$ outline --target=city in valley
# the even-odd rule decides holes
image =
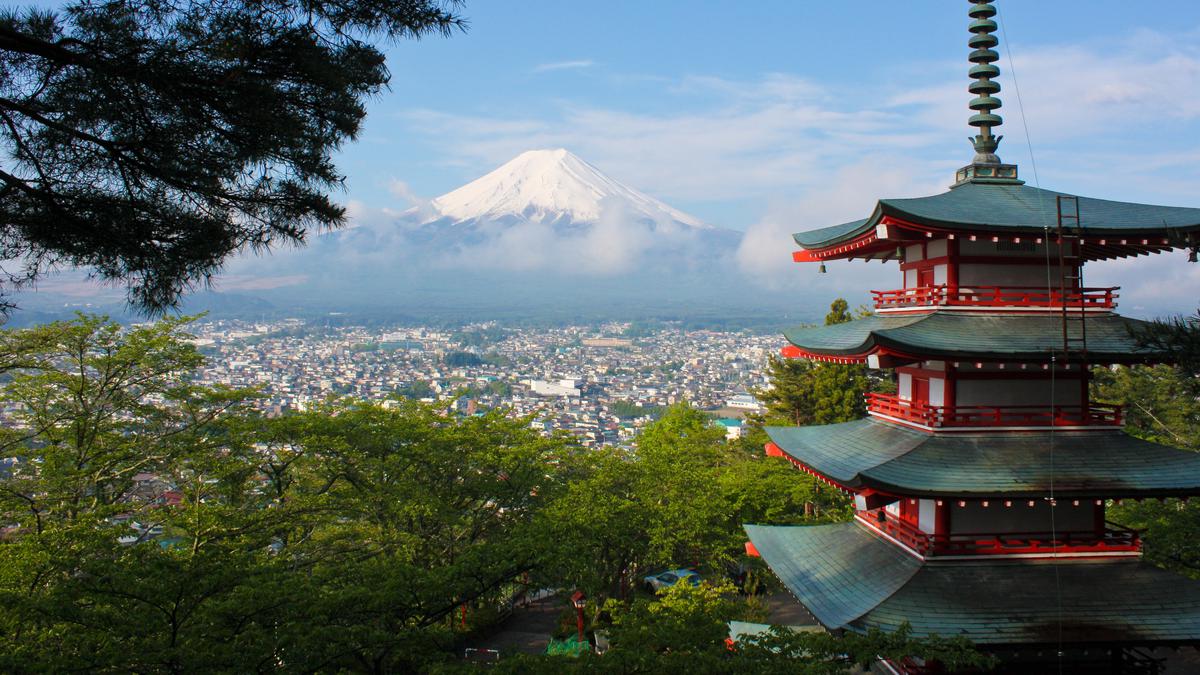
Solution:
[[[487,322],[450,329],[426,327],[373,328],[355,327],[331,328],[296,319],[274,322],[209,321],[194,326],[195,343],[209,358],[198,374],[200,383],[259,388],[258,406],[270,416],[304,410],[332,397],[345,396],[387,404],[402,397],[446,404],[464,415],[498,408],[516,417],[530,416],[532,426],[547,433],[566,431],[588,447],[626,443],[665,406],[682,402],[711,412],[732,439],[740,434],[740,417],[760,409],[749,391],[767,384],[764,372],[767,355],[778,349],[778,335],[702,330],[688,331],[668,324],[648,328],[624,323],[554,328],[510,328]]]

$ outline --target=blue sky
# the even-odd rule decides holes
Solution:
[[[866,216],[877,198],[940,193],[969,157],[966,1],[939,0],[739,3],[663,1],[523,2],[469,2],[462,8],[471,25],[465,34],[398,44],[389,49],[392,88],[372,102],[363,135],[340,155],[352,216],[366,222],[449,191],[531,148],[566,147],[614,177],[717,226],[748,232],[738,257],[767,282],[775,275],[800,273],[789,262],[789,233]],[[1191,2],[1067,1],[1000,0],[1003,140],[999,155],[1018,164],[1028,183],[1095,197],[1200,207],[1200,7]],[[1140,286],[1125,301],[1195,305],[1200,273],[1176,260],[1180,253],[1150,272],[1129,262],[1100,265],[1089,282]],[[815,281],[837,293],[847,278]],[[1024,125],[1028,125],[1038,170],[1036,182]],[[1024,106],[1023,123],[1014,85],[1014,69]]]
[[[766,287],[802,288],[816,296],[861,296],[866,289],[896,286],[893,267],[834,264],[826,276],[790,262],[790,233],[867,216],[878,198],[923,196],[944,191],[956,168],[969,161],[966,0],[716,2],[705,0],[521,0],[514,2],[467,0],[461,11],[470,23],[467,33],[399,43],[388,47],[391,88],[371,101],[362,136],[342,150],[337,163],[347,178],[343,200],[356,224],[388,228],[399,212],[475,179],[527,149],[565,147],[611,176],[711,224],[747,233],[735,254],[741,269]],[[996,0],[1001,13],[1002,159],[1017,164],[1028,183],[1092,197],[1200,207],[1200,6],[1193,1],[1065,0]],[[1175,254],[1088,266],[1088,285],[1123,285],[1122,310],[1133,315],[1192,310],[1200,296],[1200,267]],[[267,261],[250,256],[232,261],[216,285],[225,290],[261,288],[266,265],[280,279],[303,278],[297,259],[283,251]],[[1027,124],[1038,171],[1035,177],[1025,130]],[[1019,82],[1025,120],[1015,94]]]
[[[770,201],[801,198],[839,169],[873,152],[918,181],[946,182],[944,171],[969,158],[966,100],[966,2],[937,1],[875,2],[766,2],[742,6],[712,2],[468,2],[462,10],[471,23],[467,34],[400,44],[390,49],[391,90],[375,101],[361,141],[347,148],[341,159],[352,199],[381,206],[394,201],[395,179],[423,198],[439,195],[532,147],[562,144],[611,174],[715,224],[742,230],[766,214]],[[1180,161],[1160,170],[1181,183],[1180,169],[1194,179],[1200,95],[1182,88],[1198,82],[1200,7],[1182,2],[1145,3],[1001,0],[998,4],[1020,78],[1042,179],[1064,189],[1092,187],[1075,175],[1079,158],[1109,149],[1121,157],[1138,153],[1160,162],[1177,153]],[[1001,60],[1006,138],[1001,156],[1030,168],[1008,58]],[[1125,181],[1125,197],[1185,203],[1175,186],[1155,186],[1156,170]],[[776,167],[768,179],[746,169]],[[1162,109],[1176,97],[1187,111]],[[1095,189],[1122,187],[1102,180]]]
[[[389,50],[392,89],[372,102],[364,134],[340,156],[354,218],[371,221],[456,188],[530,148],[566,147],[614,177],[712,224],[748,232],[738,256],[745,267],[768,283],[778,276],[804,274],[790,263],[788,234],[869,215],[876,198],[921,196],[942,191],[972,155],[967,124],[967,1],[933,0],[832,2],[572,1],[524,0],[520,2],[467,2],[462,11],[471,24],[466,34],[397,44]],[[1200,206],[1200,7],[1187,1],[1067,0],[1001,0],[1002,160],[1017,162],[1027,183],[1088,196],[1163,204]],[[1185,265],[1178,254],[1133,277],[1131,262],[1096,264],[1089,283],[1124,283],[1128,311],[1148,299],[1180,294],[1181,311],[1200,294],[1200,265]],[[832,293],[876,278],[858,274],[813,282]],[[1028,126],[1038,170],[1035,178],[1024,126]],[[1014,83],[1014,69],[1024,105],[1024,125]]]

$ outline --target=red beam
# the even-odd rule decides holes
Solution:
[[[867,354],[859,356],[848,356],[826,355],[818,354],[806,351],[794,345],[788,345],[780,349],[780,354],[786,358],[802,358],[832,363],[843,364],[858,364],[865,363]]]

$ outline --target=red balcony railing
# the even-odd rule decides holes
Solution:
[[[1083,288],[1064,292],[1043,287],[991,286],[953,287],[940,285],[884,291],[872,290],[875,309],[935,306],[989,307],[1041,308],[1059,308],[1064,307],[1092,309],[1112,309],[1115,305],[1119,287],[1103,288]]]
[[[955,533],[947,535],[934,535],[923,532],[911,524],[890,514],[882,522],[877,518],[879,512],[863,513],[864,520],[921,554],[953,556],[960,555],[1021,554],[1078,552],[1127,552],[1140,550],[1140,537],[1137,531],[1109,522],[1103,530],[1040,532],[978,533]]]
[[[958,427],[1046,427],[1121,426],[1123,422],[1123,410],[1121,406],[1097,403],[1091,403],[1087,406],[1075,405],[1036,406],[1016,405],[992,406],[978,405],[934,406],[924,402],[904,400],[894,394],[867,393],[867,411],[933,428]]]

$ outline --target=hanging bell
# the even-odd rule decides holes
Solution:
[[[827,271],[826,266],[824,262],[821,262],[818,269],[818,273],[823,274],[827,273]],[[1193,251],[1193,256],[1195,255]]]

